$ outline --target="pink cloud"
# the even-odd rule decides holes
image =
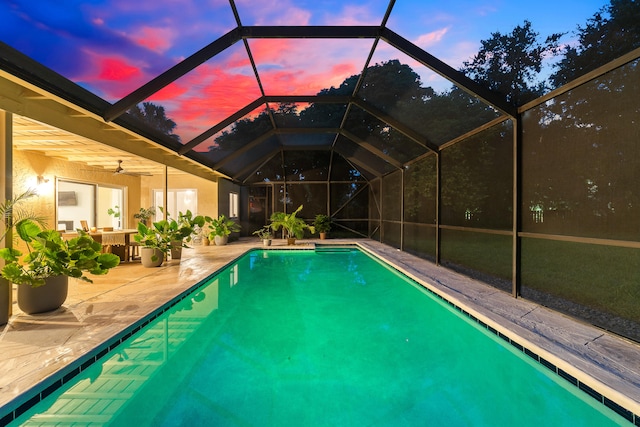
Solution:
[[[127,81],[139,76],[141,73],[139,69],[133,66],[127,64],[124,60],[116,58],[102,58],[100,65],[100,69],[97,77],[102,80],[121,81]]]
[[[216,64],[206,63],[170,85],[148,99],[164,106],[168,116],[178,124],[176,131],[181,137],[183,142],[186,142],[260,97],[259,87],[252,73],[236,73],[230,70],[223,64]]]
[[[83,57],[85,64],[82,75],[73,78],[78,81],[84,82],[94,88],[98,89],[100,95],[107,100],[115,101],[127,95],[148,81],[151,77],[145,74],[142,68],[136,64],[133,64],[124,58],[114,57],[104,57],[90,53],[84,52],[87,54]]]
[[[132,39],[138,44],[151,50],[161,53],[165,51],[171,47],[172,41],[174,38],[174,31],[168,28],[162,28],[142,27],[137,33],[132,36]]]
[[[359,67],[358,64],[350,63],[344,63],[338,64],[332,67],[331,73],[334,75],[344,75],[345,77],[349,77],[353,75],[361,73],[364,65],[364,61]]]
[[[385,10],[382,7],[381,10],[375,10],[369,5],[355,6],[357,5],[347,5],[336,15],[332,15],[328,14],[324,19],[326,25],[342,25],[346,26],[365,25],[380,25],[382,21],[383,15]]]
[[[266,93],[279,95],[285,93],[311,95],[322,89],[340,85],[346,78],[361,71],[372,44],[372,40],[298,39],[294,40],[268,39],[261,40],[250,40],[250,46],[255,58],[259,73]]]
[[[297,8],[293,7],[284,14],[279,18],[274,21],[271,25],[308,25],[311,18],[311,13],[302,9]]]
[[[449,26],[435,31],[420,35],[417,39],[413,41],[415,45],[422,48],[422,49],[426,49],[439,43],[440,43],[449,30]]]
[[[312,16],[311,12],[296,5],[294,1],[284,0],[263,0],[259,2],[252,0],[240,0],[236,2],[240,13],[244,20],[248,20],[249,22],[242,21],[244,25],[309,25]]]
[[[255,61],[257,65],[268,63],[266,64],[280,63],[287,52],[293,52],[296,48],[296,42],[301,40],[287,39],[253,39],[248,42]]]
[[[149,99],[149,101],[161,103],[162,102],[176,98],[183,95],[188,92],[188,88],[185,87],[177,82],[173,82],[152,95]]]

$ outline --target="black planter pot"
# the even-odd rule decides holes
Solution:
[[[5,279],[0,277],[0,326],[8,323],[11,312],[12,298],[12,284]]]
[[[18,285],[17,299],[19,308],[26,314],[33,314],[42,313],[55,310],[61,306],[65,302],[68,292],[68,276],[55,276],[46,279],[46,284],[35,288],[29,285]]]

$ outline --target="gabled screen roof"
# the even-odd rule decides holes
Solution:
[[[457,71],[478,52],[482,41],[497,31],[506,33],[528,19],[538,33],[565,32],[565,43],[572,43],[570,32],[607,4],[602,0],[527,3],[517,2],[426,2],[422,0],[287,0],[277,1],[231,0],[202,1],[140,0],[134,3],[117,0],[72,1],[66,2],[16,0],[0,3],[0,40],[106,101],[109,106],[97,112],[107,120],[156,129],[150,135],[169,147],[235,179],[253,181],[252,174],[277,153],[305,149],[339,154],[366,176],[378,176],[396,170],[413,159],[438,150],[445,143],[498,118],[514,116],[517,107]],[[330,159],[331,155],[317,154],[319,159]],[[540,72],[549,73],[549,64]]]

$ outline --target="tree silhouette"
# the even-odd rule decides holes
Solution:
[[[176,123],[167,117],[163,106],[157,105],[150,102],[144,102],[140,105],[137,105],[128,110],[128,114],[155,129],[179,141],[180,137],[172,132],[176,127]]]
[[[542,95],[546,89],[546,83],[537,79],[542,68],[545,57],[558,54],[559,48],[559,40],[563,33],[555,33],[547,37],[543,43],[538,41],[539,33],[533,31],[531,22],[525,20],[523,26],[516,26],[510,34],[492,33],[491,38],[481,41],[481,48],[471,61],[465,61],[461,71],[478,82],[495,91],[503,94],[510,103],[521,105]]]
[[[589,19],[584,27],[578,27],[577,33],[579,42],[578,46],[565,46],[563,53],[565,57],[554,66],[558,70],[549,78],[554,87],[558,87],[571,81],[578,77],[627,53],[640,46],[640,2],[636,0],[611,0],[610,4],[602,8]]]

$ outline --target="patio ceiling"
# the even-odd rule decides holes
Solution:
[[[48,157],[82,164],[109,173],[115,173],[120,161],[128,174],[139,175],[164,175],[165,166],[147,159],[80,136],[15,114],[12,121],[13,127],[13,148],[19,151],[32,152],[38,152]]]

